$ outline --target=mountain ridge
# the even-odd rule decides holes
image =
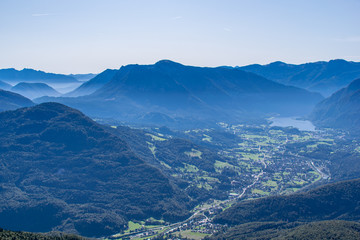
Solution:
[[[296,222],[294,221],[306,222],[328,220],[341,220],[360,221],[360,212],[358,208],[360,196],[360,179],[354,179],[325,185],[303,193],[296,193],[289,195],[268,197],[240,202],[226,210],[217,216],[214,221],[218,223],[234,225],[250,222],[282,221],[289,222]]]
[[[264,65],[256,64],[239,67],[240,69],[258,74],[267,78],[284,84],[291,85],[307,89],[308,90],[319,92],[325,96],[328,96],[349,84],[353,80],[360,77],[360,63],[358,62],[347,61],[342,59],[335,59],[335,60],[306,63],[297,65],[295,64],[289,64],[279,61]]]
[[[9,91],[7,91],[0,89],[0,111],[13,110],[22,107],[29,107],[34,105],[34,103],[29,99],[19,94]]]
[[[44,96],[60,96],[61,94],[54,89],[48,85],[44,83],[34,83],[20,82],[11,88],[11,91],[18,93],[31,99],[32,99]]]
[[[40,70],[36,70],[28,68],[25,68],[21,70],[17,70],[13,68],[9,68],[7,69],[0,69],[0,80],[7,82],[30,82],[53,83],[70,83],[79,82],[75,78],[67,75],[62,74],[48,73]]]
[[[134,64],[121,67],[110,80],[106,79],[105,84],[90,95],[73,98],[47,98],[37,99],[36,102],[51,101],[57,101],[80,109],[89,115],[106,117],[129,121],[137,121],[147,113],[154,112],[167,115],[171,118],[194,119],[211,122],[223,119],[243,119],[252,116],[263,116],[275,113],[302,115],[309,112],[313,105],[322,99],[321,95],[298,88],[287,86],[268,80],[260,76],[237,69],[229,69],[221,67],[216,68],[187,66],[167,60],[163,60],[151,65],[140,65]],[[92,108],[88,106],[89,101],[93,103]]]

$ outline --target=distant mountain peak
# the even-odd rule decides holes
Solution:
[[[273,62],[267,65],[278,66],[288,65],[284,62],[280,61],[276,61],[274,62]]]
[[[334,62],[341,63],[347,63],[349,62],[343,59],[332,59],[334,60],[330,60],[329,63],[336,63]]]
[[[164,59],[165,60],[161,60],[155,63],[156,66],[162,65],[165,66],[184,66],[181,64],[170,60]]]
[[[61,94],[55,90],[55,89],[44,83],[38,83],[22,82],[18,83],[18,84],[11,88],[11,91],[18,93],[32,99],[44,96],[58,96]]]

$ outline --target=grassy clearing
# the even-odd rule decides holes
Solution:
[[[234,166],[226,162],[216,161],[214,165],[216,169],[217,168],[222,169],[226,167],[233,168]]]
[[[151,134],[147,133],[146,135],[150,136],[152,139],[152,141],[165,141],[168,139],[164,138]]]
[[[203,136],[202,141],[212,142],[212,137],[208,135],[204,134],[203,133],[204,138]]]
[[[160,164],[169,169],[171,169],[171,166],[170,166],[164,162],[162,161],[160,161]]]
[[[265,186],[273,187],[278,188],[278,186],[277,182],[270,180],[269,180],[266,182],[261,183]]]
[[[318,144],[317,143],[315,144],[305,146],[309,149],[310,147],[312,149],[317,148]]]
[[[154,156],[155,156],[156,150],[156,148],[153,143],[149,142],[146,142],[148,145],[149,150],[151,151]]]
[[[184,154],[188,155],[190,157],[196,157],[201,159],[202,157],[201,158],[202,152],[200,151],[195,149],[191,149],[191,151],[189,152],[184,152]]]
[[[209,236],[209,234],[206,234],[197,232],[193,232],[190,230],[184,230],[186,231],[177,232],[173,233],[179,236],[180,235],[184,238],[186,238],[196,240],[200,240],[206,237],[207,236]]]
[[[199,170],[196,166],[189,164],[184,163],[184,168],[180,168],[179,167],[180,171],[190,173],[195,173],[199,171]]]
[[[128,223],[128,228],[125,232],[125,233],[129,233],[130,231],[134,231],[134,230],[142,228],[142,225],[141,224],[130,221]]]
[[[268,196],[269,194],[269,192],[265,192],[265,191],[258,189],[252,189],[252,193],[255,194],[263,195],[264,196]]]
[[[293,183],[297,185],[303,185],[307,183],[306,181],[300,180],[298,181],[294,180]]]
[[[241,155],[242,155],[244,159],[256,161],[259,161],[260,157],[260,154],[255,154],[242,152]]]

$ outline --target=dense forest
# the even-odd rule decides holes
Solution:
[[[360,179],[335,183],[322,186],[307,192],[281,196],[276,196],[244,201],[238,203],[215,217],[214,221],[218,223],[234,225],[248,222],[269,221],[284,221],[289,222],[302,221],[306,222],[337,219],[357,221],[360,220],[360,212],[358,207],[360,199]]]
[[[27,232],[19,232],[11,231],[0,228],[0,239],[3,240],[85,240],[88,238],[81,237],[76,235],[60,233],[53,232],[48,234],[33,233]]]
[[[360,224],[356,222],[340,221],[336,221],[324,221],[308,223],[292,222],[294,223],[282,222],[255,222],[243,224],[233,227],[222,233],[220,232],[209,238],[212,240],[260,240],[299,240],[303,239],[320,240],[326,239],[349,240],[355,240],[360,238]]]
[[[189,215],[188,209],[192,206],[190,198],[157,169],[147,164],[136,156],[129,148],[126,142],[104,130],[101,126],[78,111],[57,103],[47,103],[33,107],[0,113],[0,177],[1,181],[0,196],[2,200],[0,206],[0,225],[7,229],[30,231],[44,231],[59,230],[78,233],[87,236],[103,236],[118,232],[126,227],[129,219],[145,219],[149,217],[163,218],[168,221],[182,220]]]

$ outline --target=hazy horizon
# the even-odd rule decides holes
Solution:
[[[343,1],[336,0],[304,1],[266,1],[262,0],[252,1],[167,1],[163,0],[151,1],[140,0],[132,1],[67,1],[13,1],[5,0],[0,2],[0,19],[2,23],[0,29],[3,35],[0,44],[2,55],[0,59],[0,68],[14,68],[18,69],[29,68],[57,73],[98,73],[108,68],[115,69],[128,64],[152,64],[163,59],[168,59],[187,65],[216,67],[224,65],[235,66],[242,66],[255,63],[262,64],[279,61],[295,64],[336,59],[344,59],[350,61],[360,61],[360,30],[357,25],[360,20],[360,2],[355,0]]]

